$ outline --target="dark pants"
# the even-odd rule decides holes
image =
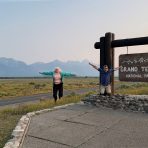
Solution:
[[[56,103],[57,97],[59,97],[59,100],[63,95],[63,83],[59,83],[61,84],[53,84],[53,97]]]

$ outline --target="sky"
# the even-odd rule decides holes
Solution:
[[[94,49],[94,43],[99,41],[100,37],[104,36],[106,32],[111,32],[115,34],[115,39],[122,39],[148,36],[148,0],[0,0],[0,57],[14,58],[14,59],[23,61],[29,64],[37,62],[43,62],[47,63],[57,59],[65,62],[70,60],[75,61],[80,61],[87,59],[91,62],[99,64],[99,56],[100,52],[99,49]],[[128,47],[129,53],[148,52],[148,44],[143,46],[138,46]],[[126,46],[121,48],[115,48],[115,65],[118,66],[119,54],[127,54],[127,50]]]

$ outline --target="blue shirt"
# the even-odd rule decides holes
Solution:
[[[111,75],[114,70],[113,69],[109,69],[106,73],[103,69],[99,68],[98,71],[100,72],[101,80],[100,78],[101,83],[100,81],[101,85],[106,86],[110,84],[111,82],[110,81]]]

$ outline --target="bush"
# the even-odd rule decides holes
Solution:
[[[121,84],[119,87],[119,89],[126,89],[132,87],[129,85],[125,84]]]
[[[34,89],[38,89],[42,88],[46,86],[46,84],[35,84],[34,87]]]
[[[131,85],[133,86],[131,87],[137,87],[135,88],[140,87],[141,87],[145,86],[145,83],[135,83]]]
[[[35,82],[30,82],[29,85],[35,85]]]
[[[9,96],[9,93],[5,92],[0,92],[0,97],[7,96]]]
[[[45,84],[40,85],[43,87],[44,87],[47,85]]]
[[[41,85],[39,84],[35,84],[34,87],[34,89],[40,89]]]

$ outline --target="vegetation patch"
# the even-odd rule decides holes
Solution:
[[[3,99],[12,98],[12,99],[18,96],[30,96],[35,94],[46,93],[52,92],[52,84],[53,86],[52,78],[46,79],[48,78],[45,78],[41,79],[15,79],[1,80],[0,83],[0,89],[1,89],[0,93],[0,97],[1,101]],[[85,78],[81,77],[83,78],[65,78],[64,81],[64,90],[73,90],[87,88],[92,88],[96,87],[98,82],[98,78]]]
[[[148,83],[136,82],[119,82],[115,83],[115,93],[118,94],[127,95],[125,94],[136,95],[148,95]]]
[[[11,134],[16,125],[19,120],[21,116],[22,115],[11,115],[10,117],[10,114],[6,112],[1,112],[0,110],[0,148],[3,148],[4,145],[7,141],[8,140],[11,138]]]

